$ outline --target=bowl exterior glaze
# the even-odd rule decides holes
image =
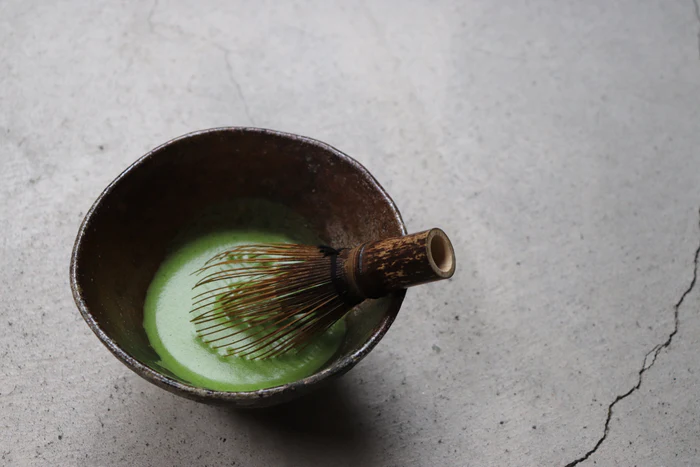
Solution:
[[[123,172],[104,190],[86,215],[77,235],[70,264],[70,282],[76,304],[86,322],[106,347],[129,368],[147,380],[175,394],[198,401],[244,407],[265,407],[292,400],[347,372],[369,352],[385,334],[399,311],[405,291],[363,305],[366,309],[353,312],[347,318],[348,332],[339,352],[325,366],[307,378],[277,387],[249,392],[214,391],[192,386],[161,366],[143,328],[143,305],[148,287],[158,267],[166,255],[169,242],[187,222],[204,210],[218,203],[249,199],[260,199],[284,206],[308,221],[310,228],[326,243],[338,246],[352,246],[366,241],[406,234],[405,226],[393,201],[371,174],[355,160],[327,144],[302,136],[255,128],[226,127],[194,132],[172,140],[146,154]]]

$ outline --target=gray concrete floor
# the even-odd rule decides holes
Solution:
[[[240,1],[66,2],[3,0],[0,4],[0,333],[0,465],[261,465],[502,466],[577,465],[700,466],[700,297],[695,282],[700,231],[700,72],[698,7],[691,0],[489,1],[244,2]],[[453,237],[460,265],[455,280],[410,291],[399,318],[379,347],[333,388],[305,401],[266,413],[239,413],[182,400],[142,380],[117,361],[90,332],[74,306],[68,285],[68,260],[80,220],[98,194],[122,169],[152,147],[188,131],[224,125],[252,125],[307,135],[330,143],[363,162],[395,198],[411,231],[440,225]]]

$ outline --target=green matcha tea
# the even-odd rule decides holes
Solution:
[[[159,364],[186,382],[194,386],[223,391],[249,391],[272,387],[295,381],[312,374],[331,358],[341,344],[345,331],[344,321],[340,321],[302,350],[290,352],[280,356],[264,360],[254,360],[233,356],[226,356],[226,348],[215,349],[198,337],[191,313],[194,286],[198,279],[193,273],[203,266],[206,261],[217,254],[238,245],[265,242],[293,242],[290,237],[256,230],[218,230],[209,233],[198,235],[175,248],[162,264],[156,273],[147,293],[144,310],[144,326],[152,346],[160,357]]]

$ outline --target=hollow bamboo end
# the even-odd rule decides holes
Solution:
[[[436,275],[443,279],[449,278],[453,276],[456,268],[456,260],[453,246],[448,236],[440,228],[433,228],[430,231],[426,240],[427,251],[427,255],[431,266]]]

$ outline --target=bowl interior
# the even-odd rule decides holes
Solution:
[[[238,402],[242,405],[268,405],[290,399],[324,380],[345,372],[367,353],[385,333],[399,309],[404,293],[398,293],[380,300],[368,301],[348,316],[346,337],[338,353],[311,377],[289,385],[247,393],[232,393],[204,390],[192,387],[158,363],[159,357],[150,344],[143,327],[143,306],[148,286],[168,250],[184,231],[225,227],[255,227],[287,233],[302,241],[314,236],[333,246],[352,246],[370,240],[405,234],[403,222],[394,204],[374,178],[357,162],[328,145],[303,137],[258,129],[224,128],[193,133],[167,143],[143,157],[118,177],[97,200],[87,215],[76,241],[71,269],[71,281],[76,301],[87,322],[110,350],[138,374],[163,387],[184,396],[200,400]]]

